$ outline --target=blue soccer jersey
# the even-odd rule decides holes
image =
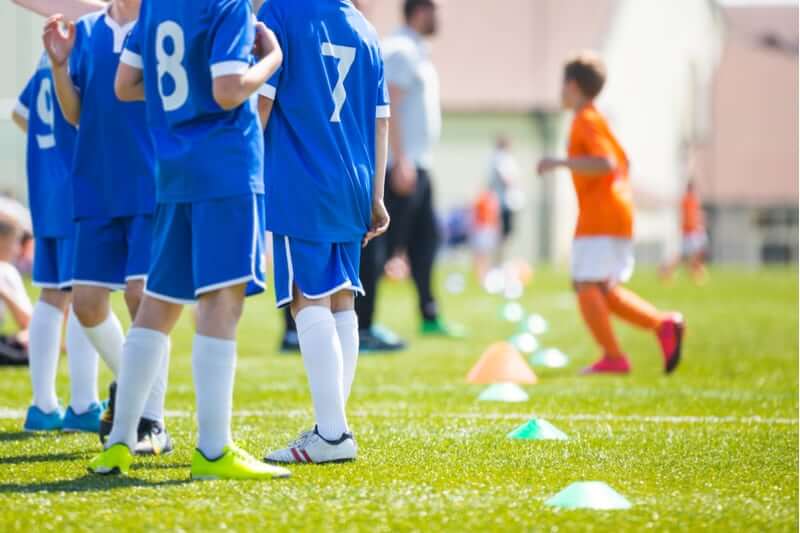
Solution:
[[[28,192],[34,233],[37,238],[64,238],[72,236],[74,229],[70,172],[75,144],[76,130],[64,118],[56,98],[48,57],[43,54],[34,74],[19,97],[16,112],[28,121],[26,166],[28,178]]]
[[[213,78],[245,72],[250,66],[255,35],[252,9],[248,0],[143,0],[139,22],[127,44],[122,60],[130,66],[143,70],[148,121],[155,140],[159,170],[157,183],[159,203],[181,203],[263,192],[263,139],[254,104],[249,100],[235,110],[225,111],[213,99]]]
[[[155,166],[153,142],[147,127],[144,103],[123,103],[116,98],[114,84],[120,56],[125,40],[135,23],[119,26],[105,10],[82,17],[76,24],[76,42],[69,61],[70,75],[81,99],[81,112],[73,170],[74,209],[76,218],[110,218],[153,213],[155,201]]]
[[[267,227],[275,233],[315,242],[347,242],[360,241],[370,226],[373,179],[375,170],[375,119],[389,117],[389,102],[384,80],[383,63],[377,33],[349,0],[268,0],[259,13],[259,19],[275,32],[284,52],[284,64],[260,93],[275,101],[266,132],[265,176],[267,209]]]

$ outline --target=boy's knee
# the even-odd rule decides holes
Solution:
[[[95,288],[81,288],[75,290],[73,296],[73,307],[76,315],[80,323],[85,327],[94,327],[100,324],[107,318],[109,311],[108,297],[104,289],[95,290]]]
[[[144,281],[140,280],[134,280],[127,282],[124,296],[127,307],[132,317],[136,317],[135,316],[144,294]]]
[[[67,308],[71,297],[70,293],[56,289],[43,289],[39,297],[40,301],[63,311]]]
[[[230,331],[234,331],[243,313],[244,305],[244,288],[235,287],[228,289],[223,289],[200,297],[197,308],[197,319],[198,331],[205,334],[222,337],[228,336]]]

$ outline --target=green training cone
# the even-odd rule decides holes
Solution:
[[[628,500],[605,483],[597,481],[575,482],[545,502],[545,505],[565,509],[583,509],[606,510],[628,509],[633,506]]]
[[[529,397],[525,391],[517,385],[513,383],[497,383],[489,386],[482,392],[478,398],[479,401],[490,401],[514,403],[527,401]]]
[[[550,423],[542,419],[534,418],[520,426],[508,434],[508,438],[522,440],[568,440],[568,436]]]

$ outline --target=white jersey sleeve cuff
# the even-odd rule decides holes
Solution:
[[[242,61],[224,61],[210,65],[212,78],[216,78],[231,75],[240,75],[245,73],[249,68],[249,63]]]
[[[21,117],[28,122],[29,119],[29,111],[28,107],[21,102],[17,101],[13,110],[13,112]]]
[[[387,118],[391,118],[391,112],[390,105],[382,105],[377,107],[376,112],[376,118],[380,119]]]
[[[143,62],[141,56],[127,49],[124,49],[120,58],[120,62],[139,70],[143,70]]]
[[[275,100],[277,91],[276,87],[266,84],[259,89],[258,94],[262,96],[271,100]]]

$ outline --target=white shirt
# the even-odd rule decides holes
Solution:
[[[28,312],[32,312],[32,305],[26,290],[21,276],[17,269],[11,264],[7,262],[0,262],[0,286],[7,295],[20,307],[27,310]],[[0,299],[0,325],[4,322],[7,309],[4,301]]]
[[[406,156],[422,169],[431,169],[433,157],[432,152],[441,135],[442,119],[439,76],[431,60],[430,49],[419,34],[408,27],[404,27],[385,40],[382,45],[385,64],[385,78],[387,83],[398,87],[405,92],[405,98],[399,106],[392,104],[392,111],[399,120],[402,133],[402,141]]]
[[[493,190],[504,207],[508,207],[509,201],[509,191],[514,186],[505,180],[517,180],[521,169],[512,153],[506,150],[497,149],[491,156],[489,166],[490,188]]]

